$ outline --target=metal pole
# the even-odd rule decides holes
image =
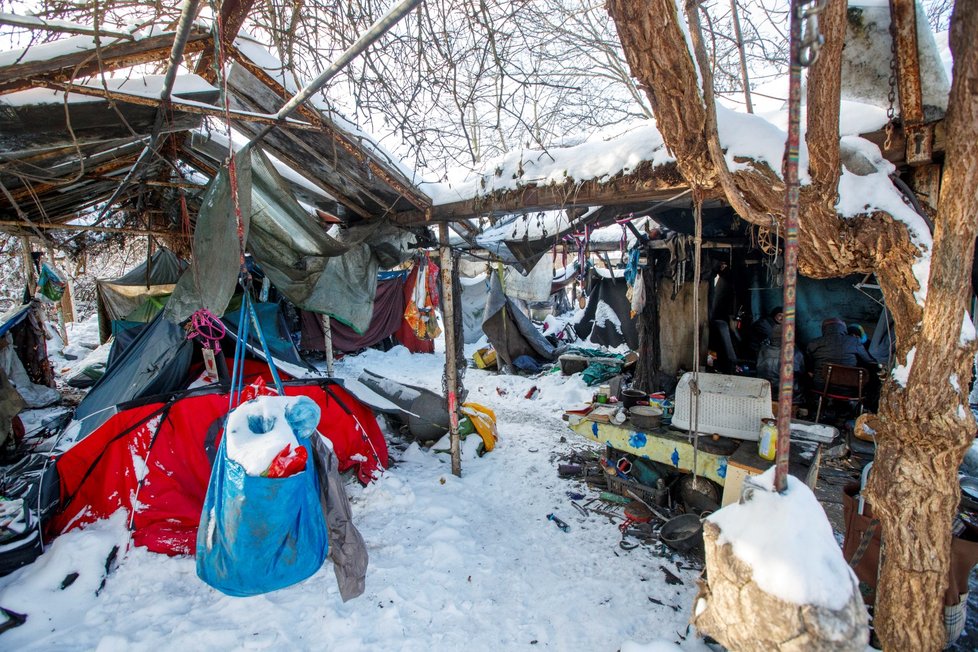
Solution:
[[[776,466],[774,482],[774,489],[779,492],[786,491],[790,448],[790,425],[792,409],[794,368],[796,293],[799,216],[799,156],[801,89],[801,65],[800,58],[802,26],[800,12],[800,2],[792,2],[790,30],[790,64],[788,105],[789,111],[785,158],[785,262],[784,273],[782,339],[779,398],[777,423]]]
[[[700,389],[698,385],[700,361],[700,311],[699,298],[701,267],[702,241],[702,200],[697,191],[696,195],[694,243],[694,279],[693,292],[694,338],[693,349],[694,355],[692,377],[690,384],[691,396],[690,411],[690,426],[693,431],[693,487],[697,487],[698,477],[698,444],[699,440],[698,419]]]
[[[332,344],[331,327],[331,317],[327,314],[323,314],[322,318],[325,346],[325,351],[327,367],[327,374],[330,378],[334,376],[334,357]]]
[[[450,428],[450,445],[452,473],[461,478],[461,464],[458,407],[458,394],[459,388],[457,369],[455,318],[455,298],[453,294],[455,270],[453,257],[449,245],[447,225],[443,222],[439,226],[440,258],[441,265],[442,293],[441,297],[446,349],[445,364],[445,375]]]
[[[287,102],[275,115],[275,120],[283,120],[304,102],[317,92],[347,65],[390,29],[413,9],[420,4],[423,0],[403,0],[379,19],[346,50],[340,56],[334,63]],[[252,138],[247,147],[252,146],[263,139],[276,125],[267,125]]]

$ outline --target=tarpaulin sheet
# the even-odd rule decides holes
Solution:
[[[222,316],[237,287],[241,261],[241,248],[232,190],[227,166],[222,168],[205,191],[195,225],[193,244],[194,255],[190,266],[180,278],[164,311],[168,319],[175,323],[184,321],[201,308],[209,310],[216,316]],[[240,209],[243,237],[247,243],[252,207],[252,158],[247,149],[235,155],[238,205]]]
[[[469,278],[461,277],[462,293],[460,304],[462,313],[463,331],[463,339],[466,344],[471,344],[479,341],[484,335],[482,326],[489,289],[487,273],[482,273],[475,277]]]
[[[145,326],[89,392],[77,407],[74,418],[83,423],[78,438],[84,437],[108,419],[118,404],[153,395],[167,393],[185,387],[188,382],[187,376],[193,349],[192,343],[186,339],[185,330],[165,318],[164,313],[159,313],[152,323]]]
[[[504,285],[505,291],[508,296],[526,301],[548,301],[552,295],[553,273],[553,258],[550,252],[542,254],[535,266],[525,275],[514,267],[506,266],[504,276]]]
[[[502,288],[497,274],[492,274],[482,328],[500,357],[507,365],[511,365],[514,360],[524,354],[539,360],[554,361],[559,353],[516,305],[513,300],[503,294]]]
[[[228,409],[228,395],[204,389],[204,394],[188,394],[169,403],[158,402],[120,410],[86,439],[79,441],[56,460],[61,482],[62,511],[53,518],[51,530],[61,532],[109,517],[120,508],[132,513],[134,503],[138,505],[133,518],[133,542],[153,551],[168,554],[194,554],[198,524],[216,450],[221,438],[223,421]],[[316,383],[285,385],[286,396],[307,395],[322,409],[318,431],[331,441],[342,471],[354,468],[361,481],[369,481],[378,467],[388,467],[387,445],[372,412],[339,385],[329,385],[330,394]],[[245,377],[253,377],[262,368],[267,379],[267,365],[247,360]]]
[[[301,356],[290,336],[278,303],[268,303],[252,302],[258,321],[273,357],[284,362],[304,367],[311,368]],[[231,337],[221,347],[232,351],[239,331],[240,308],[228,310],[222,319]],[[253,326],[250,322],[248,344],[254,352],[263,352],[260,340]]]
[[[592,271],[588,300],[582,318],[575,326],[577,336],[592,343],[612,348],[617,347],[624,343],[634,350],[638,348],[638,333],[635,320],[630,315],[630,303],[626,295],[628,287],[624,278],[606,278]]]
[[[413,330],[404,318],[404,310],[407,301],[411,300],[411,293],[417,274],[415,266],[410,271],[380,272],[371,322],[363,336],[335,319],[331,319],[332,342],[334,351],[350,353],[372,346],[391,336],[413,353],[433,353],[433,341],[418,339]],[[316,351],[325,351],[324,334],[321,315],[301,310],[302,349]]]
[[[379,221],[327,233],[328,226],[313,217],[297,202],[265,155],[256,150],[252,158],[253,209],[248,248],[276,288],[296,306],[313,312],[329,314],[358,333],[363,334],[370,325],[380,265],[392,267],[409,258],[409,234]]]

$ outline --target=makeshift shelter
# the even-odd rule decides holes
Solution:
[[[210,386],[123,405],[103,424],[56,459],[60,482],[61,508],[48,527],[55,534],[109,517],[121,508],[129,512],[134,544],[165,554],[193,554],[199,521],[214,457],[222,435],[230,397],[218,386]],[[386,442],[371,411],[342,387],[329,380],[286,381],[285,395],[310,397],[322,409],[318,432],[331,441],[342,471],[354,469],[358,478],[365,483],[389,464]],[[246,369],[246,378],[267,377],[267,366],[252,362]]]
[[[163,248],[156,251],[149,259],[120,277],[96,281],[96,289],[100,342],[104,342],[120,328],[150,322],[162,308],[187,264],[168,249]]]
[[[60,399],[60,395],[53,387],[53,373],[47,354],[46,334],[44,328],[44,320],[39,303],[32,302],[15,309],[0,317],[0,365],[9,381],[13,385],[29,407],[36,408],[48,405]]]
[[[605,347],[614,348],[626,343],[630,349],[638,349],[638,333],[635,321],[630,315],[630,302],[626,295],[628,287],[624,277],[616,277],[609,271],[603,273],[592,269],[589,279],[588,301],[581,319],[574,328],[580,338]]]
[[[528,356],[537,360],[553,362],[561,352],[546,339],[519,307],[513,299],[504,294],[498,275],[493,274],[490,283],[490,287],[483,319],[482,329],[499,356],[507,366],[511,366],[516,359],[522,356]]]

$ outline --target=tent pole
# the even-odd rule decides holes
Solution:
[[[327,314],[322,314],[321,316],[323,325],[327,371],[327,375],[332,378],[334,375],[334,358],[331,334],[331,317]]]
[[[459,390],[455,324],[455,298],[453,293],[455,273],[454,262],[449,245],[448,227],[443,221],[439,226],[440,259],[441,267],[442,291],[441,297],[446,349],[445,364],[445,375],[450,431],[450,445],[452,472],[455,476],[461,477],[461,464],[458,407],[458,394]]]

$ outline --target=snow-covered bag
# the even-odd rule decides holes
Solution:
[[[204,582],[228,595],[247,596],[273,591],[299,582],[316,573],[328,554],[328,536],[319,494],[319,481],[314,468],[310,436],[314,435],[320,408],[308,397],[261,396],[240,406],[229,414],[226,431],[213,466],[198,530],[196,549],[197,574]],[[291,441],[306,448],[308,454],[306,468],[291,476],[280,478],[261,477],[284,444]]]

